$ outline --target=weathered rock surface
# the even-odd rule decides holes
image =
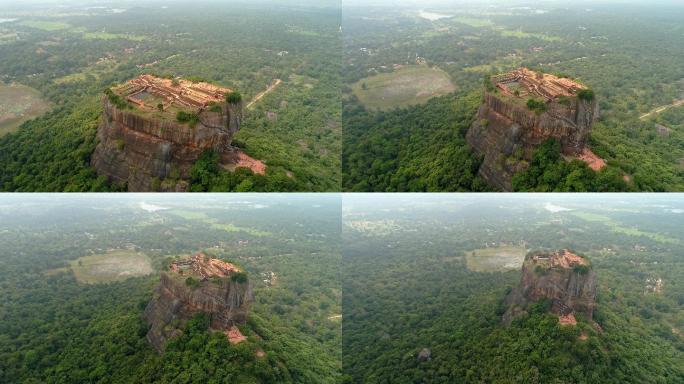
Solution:
[[[581,313],[588,320],[592,320],[593,311],[596,305],[596,276],[587,260],[567,250],[553,252],[535,252],[527,255],[523,264],[522,275],[520,284],[510,292],[504,301],[508,308],[503,317],[503,323],[508,324],[516,317],[525,313],[528,304],[544,299],[550,300],[552,304],[551,311],[559,316],[560,321],[570,318],[574,321],[574,314]]]
[[[515,96],[508,94],[497,88],[488,90],[485,88],[483,102],[477,113],[476,118],[466,135],[466,139],[472,149],[484,158],[478,173],[491,185],[502,190],[508,191],[512,190],[511,181],[513,174],[525,169],[536,148],[548,139],[557,139],[561,144],[563,155],[578,156],[585,148],[593,123],[599,114],[598,105],[595,99],[588,101],[575,97],[548,98],[544,103],[546,110],[539,114],[529,109],[522,100],[515,101]]]
[[[246,323],[250,305],[254,299],[250,280],[243,281],[232,278],[240,271],[232,265],[199,253],[188,259],[175,262],[169,270],[161,273],[160,282],[155,291],[154,297],[145,309],[144,317],[150,326],[147,336],[148,340],[159,352],[163,351],[169,339],[181,335],[186,322],[197,314],[203,312],[209,316],[211,329],[229,334],[235,325]],[[187,278],[194,279],[193,284],[188,284]]]
[[[431,360],[431,353],[430,349],[426,348],[423,348],[419,353],[417,357],[417,360],[420,362],[428,361]]]
[[[213,108],[199,107],[195,111],[200,121],[193,125],[177,122],[171,108],[168,112],[155,112],[154,108],[147,107],[141,102],[136,103],[129,102],[130,108],[121,108],[114,104],[109,96],[104,96],[103,101],[104,109],[97,133],[98,144],[92,157],[92,164],[100,175],[104,175],[112,182],[119,185],[127,185],[128,191],[183,191],[187,189],[190,169],[204,150],[212,149],[222,155],[238,151],[230,146],[234,135],[239,130],[242,117],[242,103],[212,103]],[[130,97],[125,100],[137,101]]]

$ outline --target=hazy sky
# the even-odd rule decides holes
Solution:
[[[540,6],[550,6],[567,7],[571,5],[574,7],[589,7],[604,4],[640,4],[652,6],[657,4],[666,5],[675,5],[684,6],[684,0],[578,0],[569,1],[565,0],[539,0],[535,1],[523,0],[342,0],[342,6],[382,6],[427,8],[428,7],[452,7],[460,5],[465,5],[469,6],[478,5],[497,4],[509,6],[528,6],[533,8]]]
[[[565,203],[580,204],[611,204],[656,205],[660,204],[667,205],[674,205],[678,208],[684,208],[684,193],[662,194],[627,193],[345,193],[343,197],[343,207],[363,207],[402,206],[408,207],[425,204],[436,205],[443,203],[453,203],[457,202],[472,203],[477,203],[485,205],[513,204],[517,201],[524,202],[532,202],[561,204]]]

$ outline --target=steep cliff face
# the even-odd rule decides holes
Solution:
[[[148,341],[159,351],[163,351],[168,340],[181,334],[186,322],[195,315],[202,312],[209,316],[211,329],[228,334],[231,330],[235,332],[234,325],[246,323],[250,304],[254,300],[250,280],[233,278],[242,272],[236,269],[231,270],[231,265],[216,259],[211,259],[202,254],[198,254],[189,259],[179,261],[170,270],[161,273],[160,282],[155,291],[154,297],[145,309],[144,317],[150,326],[147,336]],[[215,271],[207,271],[207,264],[216,267]]]
[[[593,122],[598,116],[598,104],[593,97],[589,100],[567,96],[550,97],[542,99],[539,110],[533,111],[525,103],[525,98],[533,96],[517,96],[506,92],[498,88],[491,88],[484,91],[483,103],[479,109],[473,123],[466,136],[467,141],[473,150],[484,158],[479,171],[480,175],[494,187],[507,191],[512,190],[511,181],[513,174],[525,169],[537,146],[549,139],[557,139],[561,144],[563,154],[570,156],[579,156],[586,146]]]
[[[118,103],[113,102],[112,97],[106,95],[103,99],[104,110],[97,132],[98,144],[92,157],[92,164],[100,175],[106,176],[110,181],[120,185],[127,185],[129,191],[183,191],[187,189],[190,169],[201,154],[208,149],[212,149],[222,155],[238,151],[231,147],[232,138],[239,129],[242,116],[242,103],[213,102],[211,108],[205,107],[183,106],[197,116],[198,121],[193,123],[182,123],[177,121],[175,113],[178,108],[173,103],[172,95],[166,97],[172,100],[165,106],[163,102],[156,106],[147,107],[144,103],[129,96]],[[160,98],[154,102],[165,100]]]
[[[508,308],[503,317],[503,322],[508,325],[514,317],[524,313],[528,304],[544,299],[551,300],[551,311],[559,316],[560,322],[575,323],[575,314],[580,313],[590,321],[596,304],[596,276],[587,260],[567,250],[554,252],[540,252],[528,254],[523,264],[522,275],[519,286],[512,290],[506,298],[505,301]]]

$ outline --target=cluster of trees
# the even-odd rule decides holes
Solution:
[[[226,172],[221,169],[219,165],[219,157],[217,153],[212,150],[206,150],[198,159],[191,169],[190,174],[190,191],[195,192],[204,192],[233,191],[238,192],[261,191],[270,191],[277,192],[301,190],[306,188],[306,185],[282,172],[278,172],[267,168],[266,175],[254,174],[249,168],[239,168],[232,172]]]
[[[130,107],[130,105],[120,96],[114,93],[111,89],[112,88],[107,88],[104,92],[110,102],[120,109],[126,109]]]
[[[514,191],[562,192],[610,191],[629,191],[634,190],[624,180],[621,170],[610,165],[597,172],[590,169],[587,164],[579,160],[567,161],[560,156],[561,146],[559,141],[551,139],[541,145],[535,152],[527,169],[514,175],[512,181]]]
[[[242,97],[239,91],[233,91],[226,94],[225,99],[226,97],[226,102],[236,104],[241,102],[242,101]]]
[[[198,113],[182,111],[178,111],[176,115],[176,120],[179,122],[184,123],[188,123],[190,127],[194,127],[200,120]]]
[[[539,115],[546,111],[547,107],[546,108],[546,103],[542,101],[533,99],[528,99],[526,103],[527,107],[534,112]]]

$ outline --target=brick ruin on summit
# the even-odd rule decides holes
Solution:
[[[566,159],[578,159],[585,162],[594,170],[600,169],[606,164],[586,146],[594,121],[598,118],[599,110],[597,101],[592,97],[579,97],[582,90],[589,91],[587,87],[571,79],[533,71],[526,68],[520,68],[510,72],[489,77],[485,86],[483,100],[475,119],[466,135],[466,139],[470,147],[484,158],[478,173],[492,186],[507,191],[512,190],[511,180],[514,173],[525,170],[536,148],[549,139],[560,141],[562,154]],[[536,110],[526,103],[532,99],[537,106]]]
[[[236,272],[241,272],[239,268],[232,264],[218,259],[212,258],[201,252],[186,259],[174,260],[169,267],[169,270],[180,275],[186,275],[190,276],[195,275],[199,277],[202,282],[212,277],[227,277]]]
[[[550,74],[535,72],[525,68],[519,68],[519,69],[503,74],[493,76],[492,81],[496,87],[506,94],[527,100],[530,96],[537,96],[542,98],[547,102],[551,102],[562,96],[567,97],[574,97],[580,89],[586,89],[586,87],[568,78],[560,78]],[[511,89],[513,85],[516,85],[516,90]]]
[[[161,99],[162,110],[166,110],[172,105],[194,109],[198,113],[204,110],[212,103],[222,103],[225,99],[226,94],[231,93],[230,89],[219,87],[208,83],[202,82],[197,83],[182,79],[174,80],[156,77],[151,75],[142,75],[136,78],[119,87],[112,90],[123,97],[128,101],[143,109],[152,110],[158,110],[158,105],[147,105],[141,95],[153,95]]]
[[[190,170],[203,152],[211,150],[218,154],[221,168],[231,172],[240,167],[250,168],[254,173],[264,174],[266,168],[263,162],[252,158],[238,148],[232,146],[233,137],[240,129],[243,116],[243,106],[241,101],[227,100],[232,91],[212,84],[181,79],[167,79],[145,74],[106,91],[103,100],[103,114],[98,127],[97,135],[98,143],[92,157],[92,164],[100,175],[104,176],[112,183],[133,192],[143,191],[168,191],[183,192],[189,189]]]

